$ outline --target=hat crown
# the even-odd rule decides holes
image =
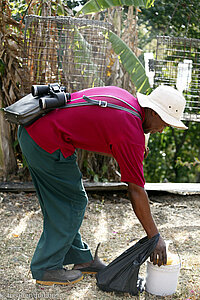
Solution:
[[[171,116],[178,120],[180,120],[183,114],[186,102],[185,99],[181,93],[177,90],[169,86],[166,86],[162,85],[158,87],[151,93],[150,98],[151,96],[151,101],[152,101],[164,111]]]

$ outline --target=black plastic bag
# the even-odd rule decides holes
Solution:
[[[124,292],[129,293],[132,295],[137,295],[140,290],[141,293],[144,289],[144,283],[143,279],[139,278],[138,279],[138,275],[140,267],[147,259],[154,250],[157,244],[159,238],[159,234],[150,239],[147,238],[149,237],[145,237],[140,240],[134,245],[121,254],[121,255],[114,260],[106,267],[102,270],[97,273],[96,277],[97,281],[97,285],[101,290],[111,292],[115,291],[116,292]]]

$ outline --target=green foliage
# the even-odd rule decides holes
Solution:
[[[162,134],[155,134],[150,136],[149,143],[150,152],[147,158],[144,163],[144,170],[145,178],[147,182],[162,182],[166,180],[172,182],[196,182],[197,175],[199,171],[200,167],[199,162],[199,154],[200,138],[199,134],[200,128],[200,123],[190,122],[189,125],[189,129],[186,131],[178,130],[171,128],[166,128]]]
[[[81,14],[88,14],[92,13],[99,12],[108,8],[119,6],[127,6],[142,7],[149,8],[154,2],[154,0],[89,0],[81,9],[78,13],[78,15]]]
[[[148,42],[153,40],[157,35],[168,35],[179,36],[193,38],[199,38],[200,34],[199,17],[200,19],[200,4],[199,0],[193,0],[189,1],[185,0],[181,0],[176,2],[173,0],[158,0],[148,9],[142,9],[142,13],[140,13],[138,21],[139,27],[143,26],[145,30],[145,34],[139,34],[139,40],[140,46],[145,46]]]
[[[48,1],[46,0],[42,1],[20,0],[8,0],[10,10],[12,17],[13,18],[17,21],[22,21],[20,20],[24,19],[25,15],[29,13],[30,14],[42,15],[43,8],[44,9],[46,10],[46,6],[42,6]],[[55,15],[60,16],[67,15],[68,13],[68,8],[73,10],[74,8],[79,6],[80,5],[84,5],[87,0],[82,0],[78,1],[74,0],[75,1],[57,0],[51,0],[51,15],[53,16]]]

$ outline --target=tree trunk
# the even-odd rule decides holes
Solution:
[[[17,169],[16,162],[13,148],[12,141],[10,131],[10,127],[8,123],[4,118],[2,111],[0,111],[0,173],[3,180],[7,180],[9,174],[16,172],[16,167]],[[2,100],[0,100],[0,105],[2,108]]]

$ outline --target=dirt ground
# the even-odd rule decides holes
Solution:
[[[182,196],[168,193],[162,194],[157,193],[150,195],[151,209],[160,231],[164,238],[172,241],[171,248],[172,253],[178,251],[181,259],[181,269],[176,293],[171,296],[163,297],[155,296],[144,292],[137,297],[126,294],[120,294],[104,292],[100,290],[96,285],[96,280],[94,275],[85,275],[83,280],[74,285],[63,287],[58,286],[44,287],[36,284],[32,278],[29,269],[30,261],[42,230],[42,217],[35,193],[0,193],[0,222],[1,234],[0,241],[1,257],[0,262],[0,299],[54,299],[58,300],[63,299],[96,299],[100,300],[113,299],[186,299],[200,299],[200,257],[199,253],[200,237],[200,195],[186,196]],[[107,264],[145,235],[143,230],[132,210],[126,194],[122,192],[99,194],[89,194],[89,202],[81,230],[83,238],[90,246],[93,254],[98,243],[101,242],[101,246],[99,251],[99,255]],[[141,276],[145,277],[146,271],[145,263],[140,270]]]

